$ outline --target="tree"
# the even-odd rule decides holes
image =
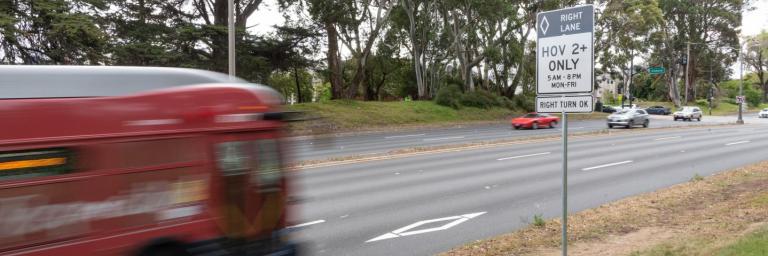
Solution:
[[[598,43],[597,49],[601,51],[598,58],[602,71],[606,73],[621,73],[624,85],[631,85],[633,72],[634,60],[637,55],[648,52],[647,42],[652,33],[656,33],[662,21],[662,13],[656,0],[610,0],[605,3],[605,8],[596,23],[601,29],[596,32]]]
[[[228,23],[228,0],[186,0],[194,9],[193,13],[195,20],[202,22],[201,30],[205,32],[205,37],[201,38],[202,43],[210,48],[210,58],[212,69],[221,72],[226,72],[228,69],[227,61],[228,41],[227,31]],[[239,40],[244,37],[246,29],[246,21],[257,9],[263,0],[234,0],[234,21]],[[179,5],[176,9],[180,9],[184,6]]]
[[[105,1],[91,0],[14,0],[0,2],[0,62],[5,63],[40,64],[96,64],[103,63],[105,57],[103,52],[107,44],[105,31],[100,27],[101,23],[100,17],[93,14],[107,11]]]
[[[408,39],[410,43],[410,49],[412,64],[416,78],[417,89],[418,93],[418,99],[422,99],[427,98],[426,75],[426,64],[424,58],[424,52],[428,38],[429,30],[432,20],[429,18],[436,1],[432,0],[400,0],[400,5],[408,21],[407,29]]]
[[[706,47],[694,47],[694,45],[705,46],[716,48],[738,45],[738,29],[741,25],[741,12],[745,6],[745,0],[725,0],[696,2],[673,0],[659,2],[665,17],[668,21],[674,34],[673,39],[673,46],[676,51],[686,52],[688,42],[693,44],[685,66],[685,72],[687,73],[688,81],[683,92],[685,102],[690,102],[694,100],[693,83],[699,79],[699,70],[708,69],[709,63],[699,63],[699,56],[706,52]],[[727,66],[734,62],[736,55],[732,54],[731,58],[721,59],[717,64]]]
[[[347,23],[339,23],[339,31],[344,44],[351,53],[353,58],[357,60],[353,77],[346,92],[346,98],[353,99],[357,96],[360,85],[366,81],[365,72],[374,44],[377,40],[381,32],[388,23],[389,15],[394,5],[395,1],[383,0],[371,0],[355,1],[350,1],[347,15],[349,15]],[[368,25],[367,29],[363,25]]]
[[[204,63],[211,57],[206,50],[196,46],[202,36],[192,22],[191,17],[178,8],[186,0],[117,0],[112,2],[111,9],[116,10],[105,18],[109,25],[109,47],[110,63],[118,65],[153,66],[171,66],[204,67]]]
[[[753,68],[757,77],[757,83],[763,91],[762,98],[763,102],[768,102],[768,73],[768,49],[768,32],[763,31],[759,34],[746,39],[746,51],[743,56],[745,63]]]

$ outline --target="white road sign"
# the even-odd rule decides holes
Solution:
[[[593,45],[594,11],[592,4],[540,13],[537,17],[537,94],[591,93],[593,89],[594,52]]]
[[[553,95],[549,96],[547,95],[537,96],[536,101],[536,112],[541,113],[561,113],[564,111],[567,113],[589,113],[593,111],[593,97],[590,95],[577,95],[574,94],[570,95]]]

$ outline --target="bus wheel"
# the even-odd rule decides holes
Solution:
[[[192,256],[185,248],[183,244],[177,241],[173,240],[168,240],[164,239],[162,240],[154,241],[140,250],[137,256]]]

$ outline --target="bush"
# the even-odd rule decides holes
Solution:
[[[703,108],[707,108],[709,106],[709,102],[705,99],[699,99],[695,101],[695,102],[697,106],[703,109]]]
[[[439,89],[435,98],[436,104],[449,107],[456,109],[459,109],[461,105],[459,101],[463,98],[461,90],[455,85],[449,85]]]
[[[514,104],[515,109],[521,109],[526,111],[527,112],[531,112],[535,110],[535,97],[526,95],[516,95],[512,100]]]
[[[537,227],[544,227],[546,223],[546,222],[543,218],[542,214],[535,214],[533,217],[533,222],[532,224]]]
[[[744,93],[746,97],[746,101],[748,102],[749,106],[759,106],[762,100],[761,92],[757,90],[744,90]]]
[[[488,109],[496,106],[500,106],[501,104],[499,97],[492,94],[488,92],[481,90],[477,90],[477,91],[464,94],[461,98],[460,103],[464,106],[481,108]]]
[[[697,173],[695,173],[693,177],[689,180],[692,182],[702,181],[705,178],[703,177]]]
[[[500,96],[499,99],[501,106],[508,109],[513,110],[515,109],[515,105],[513,101],[510,99],[506,97],[502,96]]]

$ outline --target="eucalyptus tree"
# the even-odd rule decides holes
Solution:
[[[744,59],[747,64],[750,65],[758,79],[758,83],[763,91],[763,101],[768,103],[768,32],[762,31],[760,34],[746,38],[746,51],[744,54]]]
[[[741,0],[721,0],[696,2],[677,0],[666,0],[658,3],[664,15],[666,31],[664,40],[667,53],[658,55],[668,63],[676,62],[672,58],[684,59],[684,65],[687,81],[683,90],[684,102],[694,101],[694,82],[701,79],[699,70],[706,70],[710,68],[710,63],[700,62],[707,58],[699,58],[708,51],[725,48],[730,49],[738,49],[739,40],[738,35],[741,24],[741,12],[748,6],[748,2]],[[737,54],[736,50],[727,50],[730,54],[724,59],[714,60],[717,67],[724,68],[734,62]],[[674,81],[670,81],[669,88],[676,86]],[[690,43],[690,55],[688,49]]]
[[[621,74],[624,86],[628,87],[632,80],[631,78],[635,72],[634,67],[634,61],[638,56],[649,52],[648,41],[652,34],[659,32],[663,19],[662,12],[656,0],[608,0],[600,3],[603,8],[596,22],[599,29],[595,34],[598,53],[597,61],[603,73],[612,74]]]

